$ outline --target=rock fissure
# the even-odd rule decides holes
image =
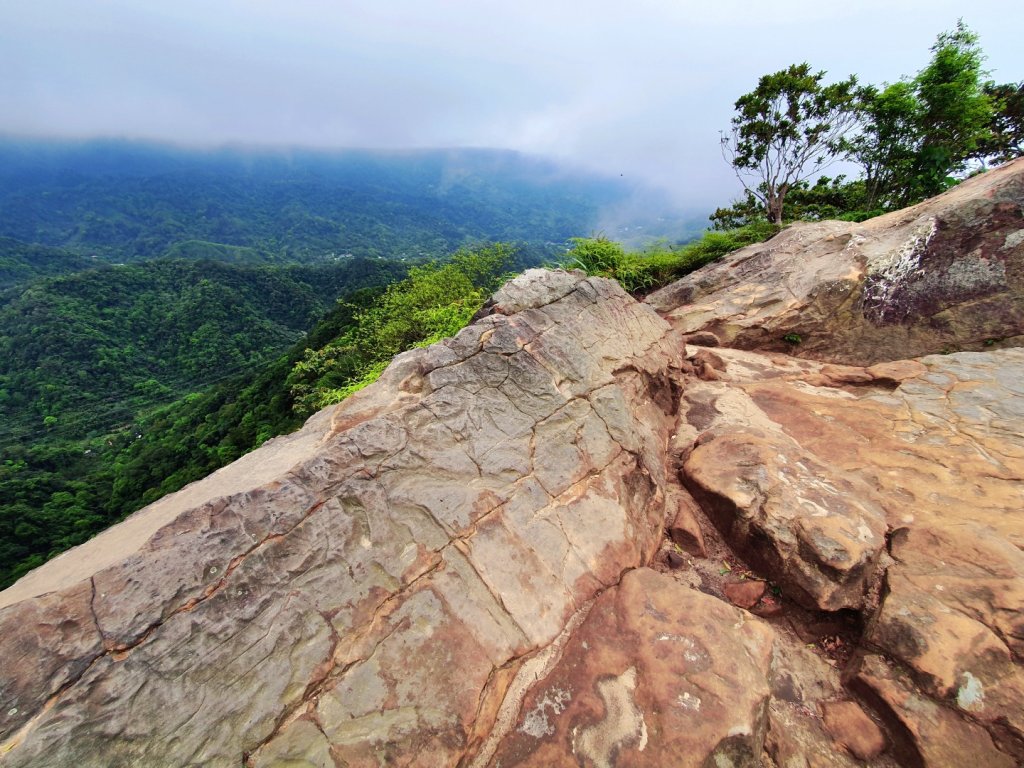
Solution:
[[[243,753],[242,762],[248,768],[253,765],[252,760],[257,757],[264,746],[275,738],[286,725],[302,715],[308,715],[310,720],[321,732],[326,740],[327,738],[315,716],[315,711],[308,711],[330,677],[335,657],[341,640],[330,618],[321,612],[321,616],[331,635],[331,643],[329,652],[306,687],[301,696],[294,704],[285,707],[275,722],[270,733],[252,748]]]
[[[162,619],[148,626],[130,643],[118,643],[107,648],[107,652],[111,654],[119,661],[124,659],[134,650],[144,643],[162,626],[179,614],[193,611],[197,606],[214,596],[224,588],[234,571],[251,555],[271,543],[285,538],[309,517],[322,507],[322,502],[311,506],[296,522],[283,532],[269,534],[242,553],[235,556],[230,560],[221,578],[205,587],[200,594],[189,599],[175,607]]]
[[[515,670],[499,705],[494,724],[488,731],[487,738],[475,752],[470,749],[459,761],[458,768],[483,768],[489,766],[500,743],[514,728],[522,713],[523,696],[531,685],[543,678],[560,662],[566,645],[573,633],[588,616],[598,597],[609,589],[617,587],[626,572],[622,573],[618,581],[600,589],[598,593],[576,608],[559,634],[547,644],[507,660],[500,668],[506,670]],[[484,700],[483,694],[480,701],[482,706]]]

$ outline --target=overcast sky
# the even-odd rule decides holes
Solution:
[[[569,0],[369,0],[362,2],[295,0],[0,0],[0,132],[52,136],[128,136],[207,144],[231,142],[339,147],[502,147],[551,156],[606,173],[651,181],[671,189],[682,203],[712,207],[736,196],[739,189],[718,151],[718,131],[728,126],[735,98],[754,87],[760,75],[805,60],[837,79],[856,72],[863,82],[891,81],[922,68],[937,33],[952,27],[960,16],[980,36],[994,80],[1024,81],[1024,3],[1013,0],[757,0]]]

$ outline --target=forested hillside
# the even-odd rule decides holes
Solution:
[[[66,276],[41,280],[20,291],[11,291],[0,307],[0,405],[3,415],[2,437],[34,437],[40,428],[77,438],[127,419],[147,403],[193,391],[233,373],[250,370],[296,341],[330,306],[341,293],[394,280],[402,268],[394,261],[355,259],[332,265],[281,268],[240,266],[206,261],[161,260],[134,265],[96,268]]]
[[[58,248],[25,243],[6,237],[0,237],[0,290],[22,282],[27,282],[40,277],[53,276],[75,272],[95,266],[93,260]]]
[[[143,437],[155,410],[176,406],[185,410],[210,387],[220,384],[241,390],[257,370],[297,342],[342,293],[385,284],[400,276],[405,268],[398,262],[375,259],[351,259],[314,266],[245,266],[206,261],[160,260],[125,266],[103,266],[6,290],[0,303],[0,509],[0,585],[52,554],[82,541],[131,510],[156,497],[163,481],[180,469],[214,469],[218,455],[229,460],[239,453],[216,454],[213,461],[196,454],[196,432],[176,446],[174,458],[146,466],[145,484],[115,481],[119,467],[113,459]],[[246,451],[258,443],[253,434],[244,447]],[[195,480],[194,472],[177,475]]]
[[[318,324],[286,353],[262,366],[254,378],[250,368],[216,364],[228,352],[245,355],[242,345],[260,341],[258,335],[240,328],[229,337],[210,331],[254,323],[269,335],[291,336],[320,291],[330,290],[325,268],[243,269],[226,265],[165,262],[110,269],[41,284],[32,290],[58,308],[71,296],[92,306],[106,304],[114,320],[103,320],[104,310],[76,312],[74,305],[63,305],[81,337],[75,345],[75,334],[59,333],[59,315],[45,328],[50,311],[37,311],[38,332],[51,342],[33,346],[47,351],[38,375],[9,376],[6,392],[35,393],[36,399],[2,402],[11,421],[2,438],[6,458],[0,470],[0,585],[6,585],[48,557],[85,540],[128,513],[236,459],[270,437],[293,430],[314,409],[372,381],[395,352],[452,334],[465,324],[517,259],[513,248],[499,244],[456,253],[449,263],[412,267],[410,276],[384,289],[382,281],[395,278],[400,267],[392,262],[354,260],[348,274],[334,279],[365,287],[348,292]],[[11,315],[28,318],[21,341],[28,343],[33,314],[24,312],[25,295],[0,320],[18,325]],[[125,337],[159,341],[158,348],[116,347],[115,330],[121,326]],[[139,357],[100,365],[96,381],[86,366],[104,352]],[[193,283],[185,296],[159,292],[173,275],[175,285]],[[158,378],[180,366],[194,366],[193,375],[175,379]],[[148,274],[146,295],[132,295],[128,287]],[[258,298],[266,290],[265,318],[246,298]],[[30,362],[19,358],[7,366],[11,373],[30,369]],[[104,300],[89,291],[103,291],[104,277],[116,277]],[[207,337],[192,330],[205,317],[209,318]],[[58,409],[46,396],[71,398]],[[234,302],[221,316],[220,299]],[[61,414],[43,416],[44,405]],[[216,298],[207,306],[202,297]]]
[[[456,331],[483,301],[498,269],[520,269],[563,254],[568,238],[594,232],[605,209],[630,210],[634,189],[510,152],[459,150],[401,152],[192,149],[123,141],[55,142],[0,140],[0,489],[0,586],[159,496],[224,465],[272,436],[295,428],[312,409],[366,384],[398,350]],[[458,268],[432,263],[465,248]],[[385,286],[411,271],[411,279],[382,294]],[[516,242],[516,246],[478,247],[499,240]]]
[[[600,226],[603,209],[623,204],[635,192],[619,182],[567,171],[550,163],[514,153],[485,150],[440,150],[403,152],[230,150],[203,151],[125,142],[50,143],[8,140],[0,143],[0,235],[120,262],[163,256],[311,262],[351,255],[396,258],[440,257],[464,245],[481,241],[518,241],[550,257],[568,237],[588,234]]]

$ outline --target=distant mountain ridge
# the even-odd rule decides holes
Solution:
[[[464,245],[482,241],[516,241],[548,256],[570,237],[588,234],[602,225],[602,210],[622,209],[638,192],[621,181],[563,169],[553,162],[508,151],[473,149],[399,151],[272,149],[188,149],[148,143],[108,140],[70,142],[0,139],[0,235],[119,262],[158,257],[189,241],[255,249],[263,260],[310,262],[347,255],[396,258],[439,257]]]
[[[37,278],[56,276],[86,269],[95,265],[91,259],[57,248],[22,242],[8,237],[0,237],[0,290],[22,282],[26,282]]]

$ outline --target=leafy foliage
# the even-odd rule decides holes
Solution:
[[[896,209],[939,193],[952,186],[965,171],[970,160],[987,151],[993,136],[992,129],[997,101],[984,81],[983,56],[977,36],[960,21],[952,31],[941,33],[932,48],[932,59],[914,78],[901,80],[882,88],[866,87],[860,92],[861,131],[850,145],[848,156],[864,168],[868,206]]]
[[[732,134],[723,138],[722,149],[744,186],[745,198],[711,215],[716,227],[733,227],[763,216],[776,224],[800,218],[838,217],[858,220],[920,201],[947,189],[969,170],[972,163],[1007,160],[1022,154],[1024,85],[996,85],[985,81],[984,57],[975,34],[959,21],[953,30],[938,35],[930,61],[916,76],[885,85],[857,87],[855,77],[833,85],[821,86],[822,73],[813,74],[806,63],[761,78],[756,90],[737,99]],[[837,159],[851,160],[862,168],[864,177],[850,181],[820,177],[812,186],[810,177]]]
[[[980,141],[976,155],[981,159],[1001,163],[1024,155],[1024,82],[998,85],[989,82],[985,86],[985,91],[993,106],[992,120],[989,126],[989,135]]]
[[[849,182],[843,174],[834,178],[820,176],[813,185],[806,181],[800,182],[790,189],[783,208],[783,221],[803,220],[816,221],[831,219],[854,221],[862,221],[885,212],[881,207],[872,207],[867,191],[865,179],[857,179]],[[710,217],[715,230],[735,229],[764,221],[763,205],[749,193],[746,198],[726,208],[718,208]]]
[[[354,322],[345,332],[324,346],[307,350],[291,372],[287,382],[298,412],[308,414],[324,406],[341,400],[376,380],[396,354],[414,347],[428,345],[456,333],[467,325],[489,296],[507,276],[505,271],[515,260],[515,249],[507,243],[459,250],[447,263],[433,263],[411,268],[406,279],[388,286],[383,295],[366,308],[352,307]]]
[[[824,72],[812,72],[809,64],[804,63],[761,77],[756,90],[740,97],[736,102],[731,134],[722,136],[723,153],[734,169],[745,190],[763,203],[769,220],[778,226],[782,223],[785,197],[792,187],[835,160],[844,145],[845,135],[855,122],[856,77],[828,85],[823,85]]]
[[[26,438],[45,426],[50,437],[81,437],[132,419],[139,408],[195,391],[224,376],[253,368],[294,343],[344,288],[381,283],[397,274],[399,266],[376,260],[353,260],[322,267],[242,267],[212,262],[158,261],[137,265],[101,268],[37,282],[9,297],[0,309],[0,441]]]
[[[939,193],[949,186],[948,177],[963,172],[967,162],[977,151],[981,141],[988,137],[993,112],[991,99],[984,88],[983,54],[978,44],[978,37],[959,20],[954,30],[940,34],[932,49],[932,60],[913,80],[921,107],[919,119],[920,142],[915,170],[919,194],[924,197]]]
[[[616,279],[628,292],[635,293],[653,290],[720,258],[726,254],[750,244],[767,240],[777,232],[778,228],[761,219],[728,231],[707,231],[699,240],[674,248],[663,247],[628,253],[621,245],[602,236],[590,238],[572,238],[573,246],[561,263],[567,268],[578,268],[591,275]]]
[[[864,87],[859,96],[861,131],[851,142],[848,157],[862,166],[864,173],[864,183],[869,205],[889,208],[897,206],[900,198],[914,194],[908,181],[913,177],[916,158],[915,146],[919,132],[918,117],[918,104],[913,85],[910,81],[900,81],[880,89],[870,86]]]

